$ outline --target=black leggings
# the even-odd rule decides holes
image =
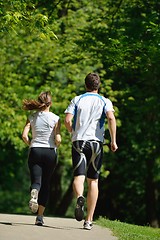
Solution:
[[[55,149],[53,148],[47,148],[35,147],[30,149],[28,160],[28,164],[30,172],[31,182],[31,189],[36,189],[39,191],[38,200],[38,204],[43,206],[45,207],[49,197],[50,183],[51,178],[57,163],[57,154]]]

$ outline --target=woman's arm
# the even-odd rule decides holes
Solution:
[[[60,145],[61,141],[61,136],[60,132],[61,124],[60,119],[56,124],[54,129],[55,137],[55,143],[57,147]]]
[[[22,136],[23,141],[29,146],[30,145],[30,141],[28,136],[31,126],[29,121],[27,118],[26,124],[23,131]]]

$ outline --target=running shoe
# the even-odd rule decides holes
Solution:
[[[85,221],[83,227],[83,228],[87,230],[91,230],[93,226],[92,223],[93,222]]]
[[[43,226],[44,222],[43,220],[43,216],[38,215],[36,218],[35,225],[39,226]]]
[[[79,221],[83,220],[84,216],[84,204],[85,200],[83,196],[80,196],[79,198],[78,196],[77,203],[75,210],[75,217],[77,221]]]
[[[29,208],[31,209],[32,213],[36,213],[38,209],[38,190],[36,189],[32,189],[31,194],[31,198],[29,202]]]

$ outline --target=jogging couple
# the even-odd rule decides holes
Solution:
[[[75,217],[78,222],[84,219],[84,206],[87,205],[87,213],[84,221],[83,228],[90,231],[92,228],[93,217],[98,197],[98,179],[102,163],[103,151],[104,127],[105,117],[108,121],[108,125],[111,141],[111,149],[114,153],[118,148],[116,142],[116,120],[114,114],[113,104],[109,99],[99,95],[100,81],[99,75],[95,73],[89,73],[85,79],[85,84],[86,92],[72,99],[70,104],[65,111],[65,125],[72,137],[72,159],[74,179],[73,184],[73,189],[77,200],[75,210]],[[49,111],[52,101],[50,92],[43,92],[39,95],[38,100],[23,100],[23,109],[28,110],[37,110],[33,114],[29,115],[21,137],[29,147],[28,165],[30,170],[31,182],[31,198],[29,202],[29,206],[32,212],[37,214],[35,224],[40,226],[44,225],[43,218],[45,208],[49,195],[51,177],[57,164],[57,147],[61,144],[60,125],[61,125],[59,116]],[[85,179],[87,179],[88,188],[86,200],[83,195],[84,191],[84,185]],[[31,129],[32,133],[32,139],[31,142],[28,136]]]

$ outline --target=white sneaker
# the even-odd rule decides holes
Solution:
[[[38,209],[38,190],[36,189],[32,189],[31,194],[31,198],[29,202],[29,208],[31,209],[32,213],[36,213]]]
[[[91,230],[93,226],[92,223],[93,222],[85,221],[83,227],[83,228],[87,230]]]

